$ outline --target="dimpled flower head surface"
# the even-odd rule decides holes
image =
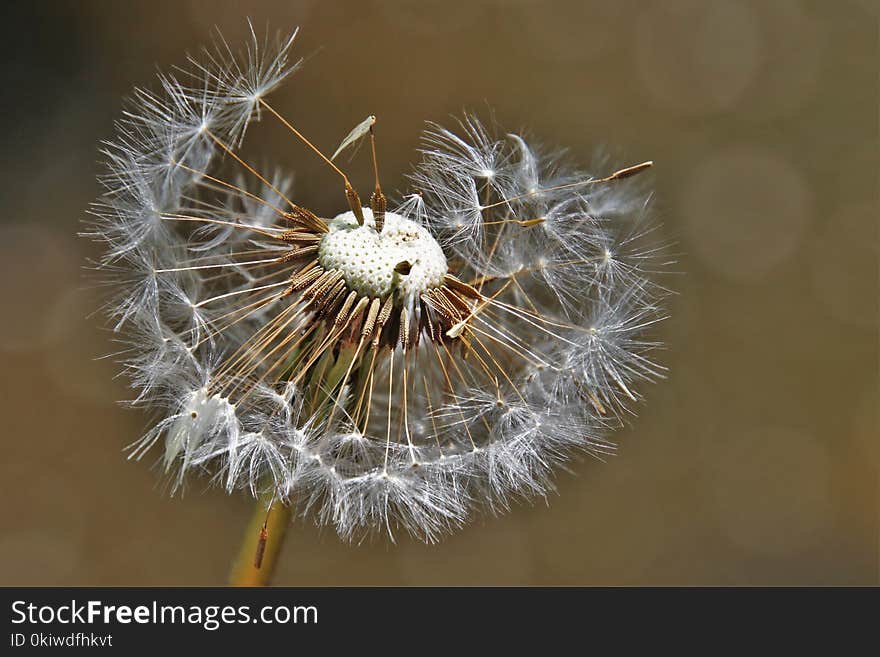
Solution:
[[[97,268],[115,287],[107,305],[136,404],[158,413],[149,431],[129,448],[132,458],[155,454],[175,491],[192,475],[204,475],[228,490],[271,496],[349,539],[404,530],[429,542],[464,523],[477,508],[504,511],[512,500],[543,495],[552,488],[552,470],[577,453],[605,454],[614,449],[608,435],[631,415],[641,384],[664,375],[652,356],[660,346],[651,336],[667,291],[651,278],[667,264],[650,218],[650,196],[636,177],[650,162],[618,169],[599,161],[593,171],[574,168],[567,156],[464,115],[449,128],[428,124],[409,192],[393,204],[382,191],[377,170],[369,202],[363,204],[345,174],[268,102],[269,94],[300,66],[289,54],[296,34],[274,40],[252,33],[240,50],[218,39],[173,75],[160,75],[155,91],[136,89],[105,153],[104,192],[93,208],[89,234],[106,247]],[[290,131],[291,145],[324,162],[341,204],[324,212],[299,205],[288,176],[258,167],[243,152],[246,137],[259,121],[278,121]],[[342,142],[369,139],[376,168],[372,116]]]

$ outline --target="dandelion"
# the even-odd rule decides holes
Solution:
[[[542,495],[552,488],[552,469],[579,451],[601,456],[614,449],[608,435],[631,413],[641,383],[664,376],[652,355],[661,345],[649,337],[667,291],[650,277],[666,264],[650,223],[650,196],[633,177],[651,162],[594,175],[569,164],[564,153],[543,150],[520,135],[506,134],[468,114],[453,130],[429,123],[418,163],[410,177],[413,193],[391,204],[380,186],[372,116],[343,139],[340,149],[369,139],[376,186],[364,205],[345,173],[267,100],[273,90],[301,66],[289,56],[295,37],[271,40],[252,32],[242,53],[219,38],[175,75],[160,75],[158,92],[137,89],[104,152],[107,169],[89,233],[106,246],[98,267],[116,287],[107,305],[136,404],[159,414],[151,429],[129,449],[139,459],[161,443],[160,463],[173,491],[182,488],[192,473],[204,474],[229,491],[245,489],[260,500],[254,535],[257,570],[292,509],[334,527],[344,539],[358,539],[378,529],[392,536],[401,529],[429,542],[465,523],[476,507],[502,511],[515,499]],[[340,186],[340,206],[326,213],[298,205],[288,177],[256,167],[240,150],[249,129],[260,120],[279,121],[293,140],[324,162]]]

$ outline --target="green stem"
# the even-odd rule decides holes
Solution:
[[[230,584],[234,586],[265,586],[269,584],[278,560],[284,537],[291,519],[291,506],[276,499],[274,488],[269,481],[269,491],[257,499],[230,575]],[[343,385],[346,374],[356,380],[357,372],[350,369],[359,350],[353,345],[345,345],[335,356],[331,350],[326,351],[309,374],[309,380],[304,393],[309,400],[314,393],[314,397],[305,407],[314,416],[325,418],[334,412],[332,400],[337,387]]]
[[[244,534],[241,545],[230,575],[230,584],[234,586],[268,586],[274,571],[287,529],[290,523],[291,507],[274,498],[274,489],[257,499],[249,522]]]

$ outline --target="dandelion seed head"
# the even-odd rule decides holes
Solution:
[[[276,108],[270,95],[300,64],[290,56],[296,34],[274,38],[252,30],[244,47],[234,48],[219,36],[173,76],[161,74],[155,88],[135,89],[112,140],[103,146],[106,168],[87,234],[105,246],[96,274],[113,289],[105,305],[132,390],[132,404],[158,412],[158,419],[128,451],[132,459],[160,451],[158,462],[176,491],[191,477],[206,475],[229,492],[269,493],[321,524],[331,524],[345,540],[404,531],[431,542],[467,522],[477,507],[502,512],[516,499],[544,496],[553,489],[553,471],[578,451],[602,458],[613,450],[610,433],[642,400],[641,384],[664,377],[653,329],[664,317],[662,302],[668,291],[654,279],[670,263],[651,218],[650,192],[625,169],[619,177],[604,159],[583,170],[564,154],[465,114],[450,128],[428,123],[407,196],[386,199],[379,186],[364,205],[340,168],[346,191],[335,208],[302,208],[288,172],[255,165],[242,146],[257,120],[277,120],[290,129],[291,141],[316,149]],[[357,128],[346,140],[374,136]]]

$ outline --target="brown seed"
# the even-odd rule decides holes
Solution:
[[[372,335],[380,308],[380,300],[377,298],[373,298],[371,302],[367,317],[362,329],[361,334],[363,337],[368,338]]]

